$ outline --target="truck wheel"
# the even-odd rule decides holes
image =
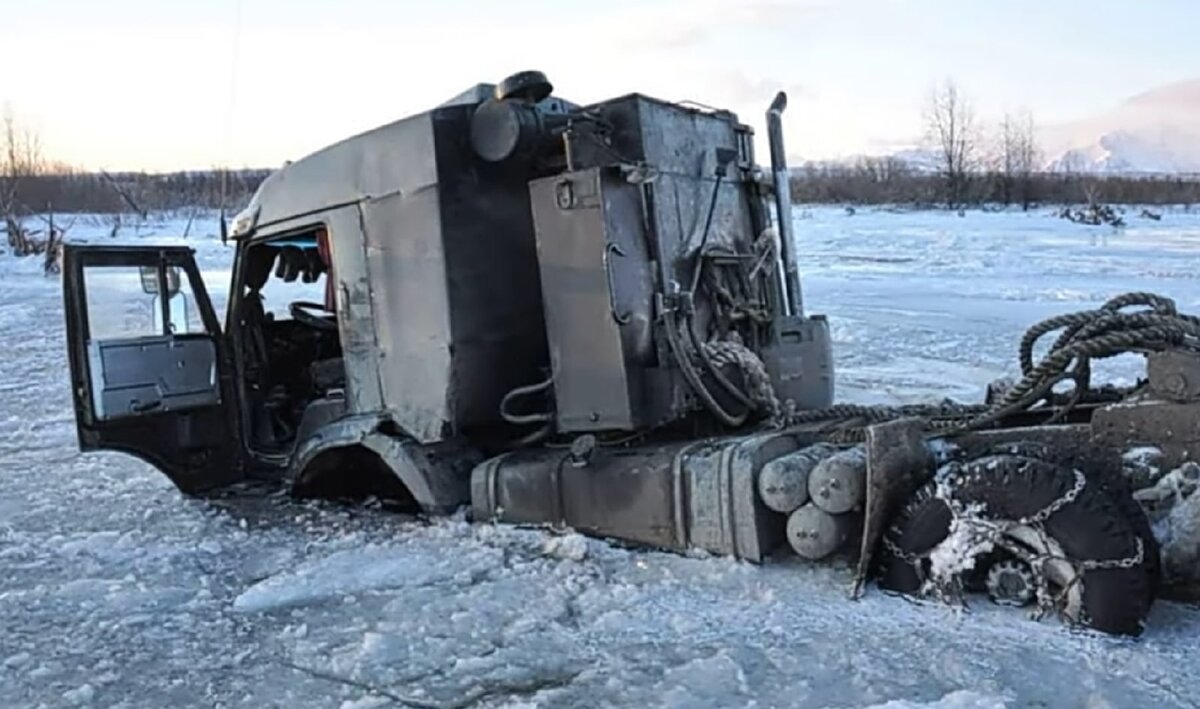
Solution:
[[[884,536],[878,560],[877,575],[880,586],[886,589],[912,595],[919,593],[929,572],[929,561],[925,557],[934,547],[948,536],[952,517],[950,508],[944,501],[936,497],[937,485],[931,482],[918,490],[896,517]]]
[[[1139,635],[1153,597],[1149,559],[1153,552],[1141,539],[1132,520],[1097,484],[1090,485],[1076,472],[1044,461],[1017,455],[991,455],[965,462],[953,462],[941,468],[937,480],[919,491],[884,536],[878,569],[880,587],[911,594],[925,592],[949,579],[936,578],[931,558],[940,553],[943,560],[959,539],[951,540],[951,545],[944,547],[958,519],[961,530],[993,532],[998,545],[1023,551],[1028,557],[1038,557],[1040,569],[1061,610],[1069,621],[1111,633]],[[975,559],[962,559],[960,568],[971,571]]]
[[[1145,569],[1148,576],[1152,594],[1157,595],[1161,589],[1162,575],[1161,547],[1152,530],[1149,519],[1141,507],[1132,496],[1131,486],[1123,479],[1117,480],[1106,480],[1103,486],[1104,491],[1121,513],[1130,521],[1133,531],[1143,543],[1145,551]]]
[[[1130,522],[1134,531],[1143,542],[1145,553],[1145,567],[1149,577],[1153,595],[1157,595],[1161,587],[1162,576],[1161,553],[1159,542],[1152,531],[1149,519],[1132,496],[1132,487],[1124,477],[1108,475],[1099,483],[1104,491],[1121,513],[1125,515]],[[997,454],[1007,454],[1053,462],[1052,451],[1045,443],[1034,441],[1017,441],[995,446],[991,452]]]

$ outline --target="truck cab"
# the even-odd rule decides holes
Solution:
[[[438,106],[327,147],[271,174],[228,228],[234,251],[226,311],[220,321],[190,248],[69,245],[64,250],[64,283],[73,395],[82,450],[113,449],[139,456],[164,472],[184,492],[197,493],[252,479],[280,480],[301,496],[380,496],[426,512],[448,511],[470,500],[472,471],[487,458],[522,448],[592,436],[603,442],[636,436],[687,438],[750,426],[784,403],[803,410],[830,404],[833,385],[827,323],[803,312],[791,240],[785,164],[775,105],[771,177],[755,164],[752,131],[730,113],[631,94],[585,107],[557,98],[540,72],[523,72],[496,84],[480,84]],[[136,307],[97,297],[106,279],[144,297]]]

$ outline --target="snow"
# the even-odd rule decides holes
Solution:
[[[1154,484],[1162,477],[1161,464],[1164,453],[1161,449],[1151,446],[1137,446],[1126,451],[1122,459],[1122,465],[1125,474],[1137,490]]]
[[[206,501],[184,498],[160,474],[128,455],[77,453],[65,359],[59,283],[42,275],[40,263],[0,256],[0,328],[7,354],[0,382],[0,706],[249,707],[505,706],[868,707],[1197,706],[1200,695],[1189,661],[1200,648],[1200,609],[1173,603],[1156,604],[1145,637],[1134,641],[1081,632],[977,600],[964,610],[895,598],[872,589],[859,601],[848,600],[850,569],[781,558],[759,567],[723,559],[631,550],[574,535],[465,522],[462,516],[426,521],[365,507],[235,497]],[[1169,210],[1161,223],[1133,219],[1123,232],[1072,225],[1043,213],[944,213],[810,209],[796,222],[808,310],[830,314],[839,369],[839,399],[860,402],[908,402],[948,396],[977,401],[991,379],[1015,372],[1016,343],[1024,328],[1047,315],[1096,306],[1119,291],[1151,290],[1176,298],[1183,309],[1200,313],[1200,214]],[[193,246],[221,313],[231,254],[207,220],[187,239],[168,239]],[[183,225],[169,218],[116,239],[161,242]],[[104,219],[77,221],[68,238],[111,243]],[[1135,377],[1137,361],[1104,362],[1102,374]]]
[[[986,695],[967,690],[961,690],[949,694],[936,701],[925,703],[900,700],[895,700],[873,706],[871,709],[1005,709],[1008,705],[1000,696]]]

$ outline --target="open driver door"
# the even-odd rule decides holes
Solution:
[[[80,450],[112,449],[139,457],[163,471],[182,492],[193,494],[234,483],[244,478],[242,445],[232,384],[230,354],[189,247],[121,247],[65,245],[63,258],[64,300],[72,387]]]

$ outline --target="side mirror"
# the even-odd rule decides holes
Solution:
[[[148,294],[157,294],[159,290],[158,268],[153,266],[141,266],[140,271],[141,283],[143,291]],[[165,272],[168,297],[172,297],[179,292],[181,285],[181,275],[178,266],[167,266]]]

